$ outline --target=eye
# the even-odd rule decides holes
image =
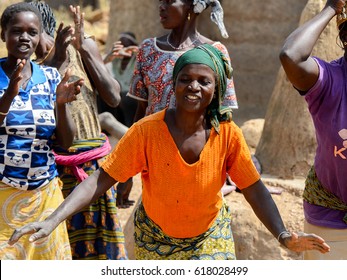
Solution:
[[[20,34],[21,32],[21,30],[17,29],[12,29],[11,32],[13,34]]]
[[[36,30],[33,30],[29,32],[31,36],[35,36],[39,34],[40,33]]]
[[[182,83],[186,84],[191,82],[191,79],[190,78],[185,76],[181,76],[181,78],[180,76],[178,80],[181,84]]]
[[[208,86],[208,85],[212,84],[212,81],[208,79],[202,79],[200,82],[200,84],[204,86]]]
[[[32,36],[35,36],[39,34],[39,29],[35,28],[31,28],[28,33]]]
[[[172,4],[173,0],[159,0],[159,3],[162,4],[166,4],[169,5],[167,4]]]

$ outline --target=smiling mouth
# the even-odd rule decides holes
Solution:
[[[194,101],[200,99],[198,96],[194,95],[187,95],[186,98],[187,99],[191,101]]]
[[[25,45],[21,45],[19,48],[20,51],[26,51],[30,49],[29,46]]]

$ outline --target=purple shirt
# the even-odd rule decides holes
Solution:
[[[315,127],[317,143],[317,147],[314,165],[318,179],[326,189],[342,200],[347,205],[347,81],[347,64],[343,57],[329,63],[314,57],[319,67],[319,77],[315,85],[309,90],[305,96],[313,121]],[[304,207],[305,217],[308,222],[320,226],[334,228],[347,228],[347,224],[343,220],[345,212],[314,205],[304,202]]]

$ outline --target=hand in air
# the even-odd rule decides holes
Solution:
[[[80,6],[73,7],[75,6],[70,5],[70,10],[73,16],[75,25],[74,40],[74,44],[76,49],[79,50],[81,49],[85,39],[84,34],[84,13],[81,13],[80,8]]]
[[[124,47],[121,41],[117,41],[113,43],[112,48],[107,54],[104,59],[104,64],[112,62],[115,58],[119,58],[122,57],[119,53]]]
[[[9,95],[14,96],[18,95],[20,86],[20,81],[21,81],[23,77],[22,77],[21,73],[23,69],[25,64],[26,64],[26,60],[25,59],[19,60],[21,59],[18,59],[16,68],[15,69],[11,75],[9,85],[6,91],[6,94],[11,94]]]
[[[74,29],[69,25],[64,27],[64,23],[62,22],[61,22],[58,28],[55,43],[55,48],[56,50],[54,54],[54,60],[60,63],[59,65],[66,61],[67,57],[67,49],[70,44],[74,41],[75,37],[73,37]]]
[[[124,45],[120,42],[122,41],[117,41],[113,43],[111,51],[106,55],[104,59],[104,63],[108,63],[113,61],[114,59],[119,58],[130,57],[135,53],[137,53],[139,49],[138,46],[132,46],[124,47]]]
[[[344,11],[345,13],[344,9],[344,5],[345,7],[346,0],[329,0],[326,2],[326,6],[329,6],[335,10],[336,14],[339,14]]]
[[[64,77],[57,87],[56,96],[56,101],[58,105],[61,105],[70,102],[74,101],[77,99],[77,95],[81,92],[81,88],[84,82],[84,80],[83,79],[79,79],[75,81],[71,82],[68,82],[69,79],[71,75],[71,71],[72,70],[68,69],[65,74]]]
[[[130,46],[126,47],[120,50],[119,55],[123,56],[124,57],[130,57],[134,54],[132,53],[137,53],[139,49],[138,46]]]

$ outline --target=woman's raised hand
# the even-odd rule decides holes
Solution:
[[[77,95],[81,92],[81,88],[84,83],[84,79],[79,79],[75,81],[71,82],[68,82],[69,79],[71,75],[71,71],[72,70],[68,69],[65,74],[62,80],[57,87],[56,96],[56,100],[57,104],[63,104],[74,101],[77,99]]]

